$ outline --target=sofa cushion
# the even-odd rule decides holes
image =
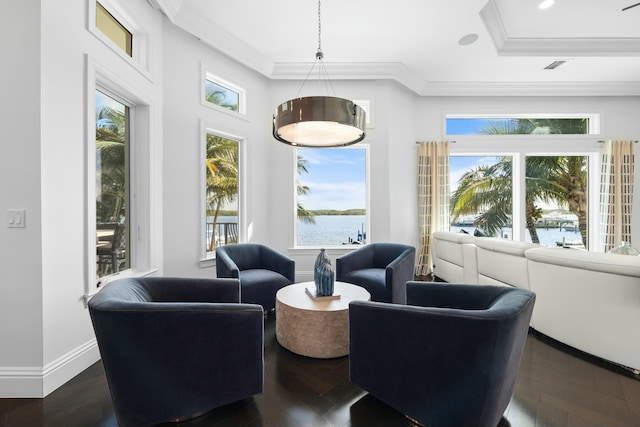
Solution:
[[[478,283],[483,284],[504,284],[525,289],[530,289],[529,284],[527,266],[527,260],[524,255],[526,250],[539,247],[539,245],[529,243],[496,238],[486,238],[476,238],[478,273]]]
[[[563,248],[539,248],[526,251],[526,257],[530,260],[545,263],[581,269],[635,277],[640,277],[640,257],[636,256],[589,252],[580,250]]]
[[[521,257],[524,257],[524,252],[529,249],[538,248],[541,246],[536,244],[511,240],[495,238],[480,237],[475,239],[475,243],[477,247],[493,251]]]

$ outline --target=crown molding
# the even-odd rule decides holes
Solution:
[[[506,29],[495,0],[490,0],[479,13],[492,39],[498,55],[505,56],[567,56],[582,57],[586,56],[595,57],[635,57],[640,56],[640,38],[560,38],[510,37]]]
[[[640,82],[517,82],[428,82],[419,94],[423,96],[574,96],[640,96]]]
[[[393,62],[359,63],[338,63],[324,62],[324,65],[331,79],[336,80],[395,80],[409,89],[417,93],[424,87],[425,81],[414,73],[402,63]],[[304,63],[275,63],[273,67],[273,71],[268,77],[277,80],[319,80],[319,76],[315,73],[308,74],[315,63],[306,62]]]
[[[202,16],[196,13],[190,8],[186,6],[182,6],[177,14],[174,15],[173,24],[194,36],[207,45],[240,63],[268,77],[271,73],[273,68],[273,63],[269,59],[234,36],[212,23]],[[162,0],[166,1],[182,2],[183,0]]]
[[[184,0],[147,0],[148,3],[155,9],[160,11],[165,14],[170,21],[174,22],[176,16],[181,9],[184,2]]]

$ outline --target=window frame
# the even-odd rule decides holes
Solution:
[[[246,202],[247,198],[246,183],[247,168],[246,151],[247,138],[236,133],[225,130],[212,123],[201,119],[201,127],[199,159],[201,159],[200,176],[200,238],[196,240],[199,242],[200,268],[213,267],[215,259],[215,251],[212,252],[206,251],[206,172],[204,163],[206,158],[207,144],[207,135],[213,135],[232,140],[237,141],[238,145],[238,241],[236,242],[241,243],[246,241]]]
[[[201,67],[201,104],[207,108],[233,116],[245,120],[249,120],[247,113],[247,91],[242,87],[208,70],[208,67],[203,63]],[[214,83],[238,94],[238,111],[231,110],[208,101],[206,98],[206,81],[210,81]]]
[[[298,176],[297,171],[297,151],[299,147],[294,147],[292,159],[293,181],[292,189],[293,201],[292,205],[293,213],[293,241],[291,247],[295,250],[309,250],[316,251],[321,248],[330,249],[343,249],[350,250],[363,246],[358,244],[342,244],[330,245],[326,244],[310,245],[298,245],[298,227],[297,204],[297,180]],[[363,149],[365,152],[365,227],[366,238],[369,243],[373,241],[371,233],[371,225],[372,219],[370,189],[371,180],[370,177],[370,154],[371,156],[370,144],[366,143],[359,143],[354,145],[331,148],[339,150],[346,150]]]
[[[153,101],[129,86],[116,75],[87,55],[86,59],[88,74],[86,89],[86,134],[84,148],[86,166],[85,185],[85,228],[86,232],[85,241],[85,292],[84,296],[85,302],[103,286],[116,279],[142,276],[152,274],[159,270],[158,262],[161,253],[156,242],[160,227],[154,207],[159,203],[158,193],[161,189],[159,184],[152,178],[156,163],[161,161],[158,155],[158,149],[151,143],[153,132],[151,126]],[[126,270],[96,279],[96,252],[95,248],[96,236],[96,199],[95,176],[96,172],[95,135],[95,93],[97,89],[123,103],[129,107],[129,139],[130,231],[130,266]]]
[[[592,135],[578,135],[582,138],[577,138],[572,134],[570,139],[558,138],[564,135],[536,135],[538,140],[533,147],[527,135],[497,135],[505,138],[494,138],[490,143],[478,144],[475,136],[467,137],[459,136],[454,143],[450,145],[450,157],[457,156],[511,156],[513,163],[512,167],[514,177],[513,186],[513,200],[517,202],[513,205],[512,232],[512,241],[526,241],[526,226],[524,218],[525,206],[525,197],[518,197],[525,189],[525,173],[524,169],[527,156],[588,156],[588,186],[589,196],[588,207],[589,211],[588,230],[590,241],[589,251],[600,251],[599,208],[600,183],[599,178],[601,146],[600,141]]]
[[[443,135],[446,137],[488,139],[520,136],[529,139],[543,138],[553,136],[565,139],[586,137],[600,135],[601,131],[601,113],[509,113],[505,114],[499,113],[444,113],[442,123]],[[503,118],[524,119],[528,118],[543,119],[575,119],[584,118],[589,119],[588,133],[584,134],[527,134],[517,135],[513,134],[505,135],[493,135],[473,134],[469,135],[453,134],[449,134],[447,130],[447,119],[505,119]]]
[[[150,58],[152,57],[150,37],[147,31],[141,26],[137,22],[118,2],[111,0],[87,0],[87,29],[91,33],[119,57],[124,61],[130,65],[147,79],[153,82],[153,78]],[[130,56],[96,26],[96,3],[100,2],[104,9],[116,19],[125,29],[131,33],[132,41],[132,56]]]

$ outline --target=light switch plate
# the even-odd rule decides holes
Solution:
[[[7,210],[7,228],[25,228],[25,209],[19,210]]]

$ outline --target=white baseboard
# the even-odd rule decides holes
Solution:
[[[0,367],[0,398],[43,398],[61,386],[100,359],[99,351],[94,338],[44,367]]]

